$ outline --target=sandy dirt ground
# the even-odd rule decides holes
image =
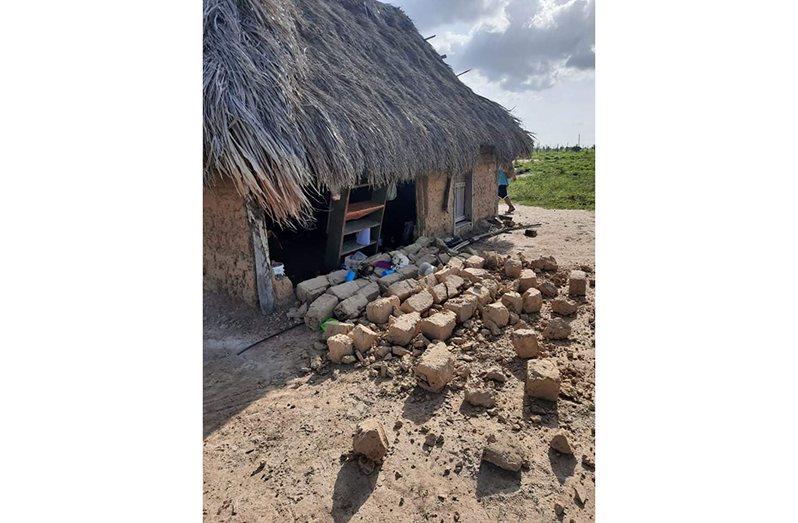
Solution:
[[[237,355],[250,344],[297,322],[281,314],[265,317],[241,304],[206,292],[204,311],[203,434],[203,512],[205,521],[256,522],[356,522],[593,521],[595,502],[595,431],[594,427],[595,329],[594,285],[590,286],[575,315],[565,318],[573,328],[569,341],[540,341],[543,356],[557,359],[563,381],[557,404],[527,399],[523,393],[527,361],[516,356],[508,334],[478,338],[475,352],[465,353],[452,344],[459,366],[469,368],[473,380],[489,369],[501,369],[507,381],[496,386],[498,405],[490,410],[465,403],[462,387],[453,382],[437,395],[409,385],[409,376],[371,377],[367,369],[327,363],[319,372],[303,372],[312,357],[326,353],[313,347],[322,335],[301,325]],[[473,247],[508,254],[522,253],[529,259],[552,254],[559,264],[559,272],[543,274],[565,294],[568,271],[584,266],[594,283],[594,212],[517,207],[515,223],[542,223],[537,238],[524,237],[523,230],[495,237]],[[382,421],[392,447],[381,466],[368,475],[351,455],[353,430],[361,420],[372,417]],[[480,459],[487,441],[492,435],[513,439],[523,450],[528,463],[520,472],[508,472]],[[575,449],[573,457],[553,451],[548,443],[556,432],[564,432]],[[547,297],[540,313],[529,315],[528,321],[538,332],[554,315]],[[564,514],[555,514],[555,502],[564,506]],[[428,434],[436,435],[434,445],[426,445]]]

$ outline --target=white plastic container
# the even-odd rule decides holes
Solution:
[[[356,242],[361,245],[370,245],[370,233],[371,229],[369,228],[363,230],[356,233]]]

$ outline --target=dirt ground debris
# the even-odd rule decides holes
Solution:
[[[565,316],[552,311],[553,298],[543,294],[541,312],[510,314],[508,326],[486,325],[479,308],[470,319],[458,324],[445,343],[455,361],[454,375],[439,393],[418,387],[413,369],[427,349],[417,336],[406,346],[377,352],[378,347],[393,345],[381,341],[363,357],[376,356],[375,364],[332,364],[321,332],[283,314],[264,317],[254,310],[214,294],[205,293],[204,314],[203,431],[203,512],[205,521],[351,522],[593,521],[595,498],[595,334],[594,212],[517,206],[514,223],[543,223],[534,239],[517,230],[473,245],[474,253],[494,252],[524,261],[524,269],[541,256],[553,256],[558,271],[535,270],[538,284],[551,281],[560,296],[578,304],[576,313]],[[526,393],[529,363],[550,361],[561,376],[557,402],[535,398]],[[353,451],[353,435],[364,420],[381,424],[388,442],[387,455],[376,463]],[[538,352],[531,360],[517,357],[513,333],[528,327],[537,333]],[[567,339],[548,339],[541,334],[553,319],[561,319],[571,330]],[[585,271],[588,282],[585,296],[569,294],[570,271]],[[486,271],[507,291],[523,294],[501,268]],[[245,346],[292,325],[297,326],[238,355]],[[489,301],[519,307],[515,294],[502,301],[503,291]],[[437,303],[425,315],[447,310]]]

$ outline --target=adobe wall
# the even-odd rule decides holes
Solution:
[[[472,221],[475,223],[482,219],[494,216],[498,213],[498,186],[497,161],[495,155],[490,153],[482,153],[474,168],[473,175]]]
[[[447,182],[447,176],[442,173],[433,173],[416,181],[417,199],[418,236],[440,236],[452,234],[453,228],[453,210],[454,188],[450,188],[446,206],[448,212],[443,209],[444,198]]]
[[[454,234],[454,187],[450,187],[446,208],[448,212],[444,211],[442,207],[447,183],[447,175],[440,173],[433,173],[416,181],[417,197],[418,236],[442,236]],[[496,215],[498,210],[497,161],[493,153],[483,152],[473,169],[472,188],[472,224],[481,219]]]
[[[225,180],[217,183],[212,189],[204,188],[203,195],[203,288],[238,298],[253,306],[258,306],[258,294],[251,234],[244,202],[235,189],[231,181]]]

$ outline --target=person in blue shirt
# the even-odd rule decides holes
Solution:
[[[514,169],[512,166],[508,169],[510,171],[510,175],[508,178],[506,171],[506,166],[502,164],[499,168],[499,178],[498,195],[501,200],[502,198],[509,208],[506,214],[514,213],[515,209],[508,195],[507,191],[509,183],[516,180]]]

